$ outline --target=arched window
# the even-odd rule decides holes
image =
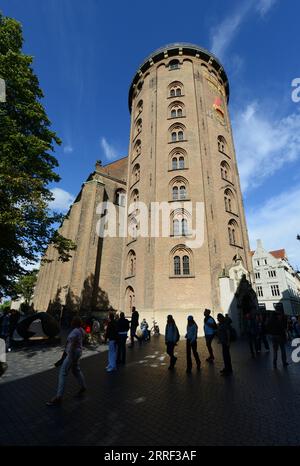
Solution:
[[[234,200],[234,196],[231,190],[230,189],[226,189],[224,193],[224,196],[225,210],[229,212],[234,212],[235,210]]]
[[[125,206],[126,198],[126,192],[122,189],[117,189],[115,193],[115,204],[116,204],[123,207]]]
[[[135,305],[135,294],[133,289],[130,285],[128,288],[127,286],[125,293],[126,313],[129,314],[131,313],[133,305],[134,307]]]
[[[229,164],[225,161],[222,161],[220,165],[221,173],[221,178],[227,181],[231,181],[231,177],[230,168]]]
[[[174,200],[178,200],[178,186],[174,186],[172,190],[172,199]]]
[[[139,164],[135,164],[135,165],[132,171],[132,175],[133,179],[132,182],[134,183],[138,181],[139,181],[140,177],[140,166]]]
[[[191,277],[193,273],[193,254],[191,250],[184,245],[179,245],[174,247],[170,254],[170,275],[176,277]]]
[[[180,196],[179,195],[180,199],[181,200],[186,199],[186,189],[185,185],[181,185],[179,190]]]
[[[236,221],[234,220],[230,220],[228,224],[228,231],[229,243],[232,245],[238,245],[239,243],[239,234],[238,225]]]
[[[129,221],[128,230],[129,235],[133,241],[134,240],[137,238],[138,223],[136,219],[134,218],[133,218]]]
[[[169,70],[179,69],[179,61],[174,59],[175,60],[171,60],[169,64]]]
[[[174,259],[174,275],[181,275],[181,261],[179,256],[175,256]]]
[[[136,108],[136,116],[137,116],[142,112],[143,108],[143,100],[139,100],[139,101]]]
[[[139,191],[136,189],[134,189],[131,194],[130,199],[130,203],[133,204],[134,204],[134,209],[137,209],[137,204],[139,201]]]
[[[219,135],[217,139],[218,146],[218,150],[223,153],[227,154],[228,153],[227,148],[227,144],[225,138],[223,136]]]
[[[178,161],[177,157],[173,157],[172,160],[172,170],[176,170],[178,167]]]
[[[133,156],[134,158],[140,154],[141,152],[141,140],[139,139],[135,142],[133,150]]]
[[[190,273],[190,265],[189,256],[185,255],[185,257],[184,255],[182,259],[183,267],[183,275],[189,275]]]
[[[127,275],[130,276],[135,276],[136,272],[136,255],[134,251],[132,250],[130,250],[128,254],[128,268]]]
[[[181,231],[183,236],[186,236],[188,233],[188,225],[186,217],[185,219],[184,217],[181,221]]]
[[[172,97],[179,96],[183,95],[183,87],[182,83],[178,81],[174,81],[168,86],[169,96]]]
[[[183,200],[187,199],[187,189],[188,183],[186,179],[180,176],[175,178],[170,182],[170,186],[172,194],[172,200]]]
[[[136,123],[135,130],[135,135],[139,134],[142,130],[142,120],[143,119],[139,118]]]
[[[171,142],[183,141],[184,140],[184,136],[185,126],[181,124],[176,124],[176,123],[170,127],[169,130],[171,137]]]
[[[182,102],[174,102],[169,108],[171,118],[175,118],[182,117],[183,115],[183,110],[184,106]]]
[[[183,169],[185,168],[184,165],[184,157],[182,156],[180,157],[179,158],[179,169]]]
[[[173,222],[173,235],[175,236],[179,236],[180,234],[180,223],[178,219],[174,219]]]

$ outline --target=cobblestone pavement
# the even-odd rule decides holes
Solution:
[[[181,341],[177,348],[178,361],[174,373],[167,370],[168,364],[163,337],[153,337],[151,342],[129,349],[127,365],[114,373],[106,373],[107,355],[102,349],[86,351],[81,364],[89,389],[83,399],[76,399],[74,395],[78,389],[71,374],[69,375],[64,403],[59,408],[47,407],[44,402],[55,393],[58,370],[52,366],[60,354],[60,347],[33,347],[8,354],[9,370],[0,380],[0,445],[48,445],[161,446],[244,445],[300,445],[300,364],[292,363],[287,369],[283,369],[279,360],[278,370],[272,370],[272,355],[262,352],[258,359],[252,361],[245,342],[237,342],[232,345],[233,376],[228,378],[220,377],[219,371],[222,367],[220,345],[215,343],[216,362],[213,366],[205,362],[207,356],[204,339],[198,339],[202,364],[201,372],[197,372],[194,366],[192,374],[185,374],[185,342]]]

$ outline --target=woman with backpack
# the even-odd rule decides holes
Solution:
[[[170,363],[169,370],[173,370],[177,360],[177,357],[174,356],[174,349],[180,337],[179,332],[174,319],[173,319],[172,315],[168,315],[167,318],[167,322],[165,332],[166,353],[170,356]]]
[[[211,314],[211,310],[209,309],[205,309],[204,312],[204,331],[206,343],[207,348],[209,353],[209,357],[205,360],[208,362],[213,364],[214,358],[215,360],[214,355],[212,347],[212,342],[216,333],[217,329],[217,325],[214,319],[210,314]]]

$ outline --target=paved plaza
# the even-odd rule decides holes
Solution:
[[[246,343],[241,340],[232,344],[233,377],[220,377],[219,371],[222,367],[220,344],[214,343],[216,362],[213,366],[205,362],[207,355],[204,338],[197,340],[203,367],[199,373],[193,368],[192,374],[185,374],[185,342],[181,340],[177,348],[178,361],[174,372],[168,371],[168,358],[165,353],[164,338],[152,337],[152,341],[128,350],[128,364],[114,373],[106,373],[107,353],[104,345],[94,349],[85,350],[81,365],[88,384],[88,391],[82,399],[76,399],[77,386],[71,373],[68,378],[64,403],[61,407],[47,407],[45,402],[55,394],[58,371],[52,364],[60,357],[61,346],[35,345],[8,354],[9,369],[0,380],[0,445],[63,445],[146,446],[259,445],[300,445],[300,364],[291,363],[287,369],[283,369],[279,359],[278,370],[272,369],[272,355],[264,352],[255,360],[251,359]]]

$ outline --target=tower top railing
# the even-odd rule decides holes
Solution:
[[[212,66],[219,74],[224,84],[227,98],[227,102],[229,99],[229,84],[227,75],[222,64],[215,55],[204,48],[194,44],[183,42],[175,42],[177,43],[168,44],[157,49],[148,56],[146,58],[139,67],[131,83],[129,91],[129,110],[131,111],[133,92],[135,86],[140,79],[141,76],[154,64],[166,58],[165,56],[166,52],[169,58],[170,58],[182,55],[189,56],[194,56],[198,55],[201,59]]]

